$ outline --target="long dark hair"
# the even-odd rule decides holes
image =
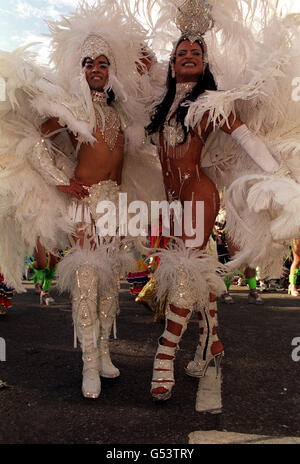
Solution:
[[[107,100],[107,104],[110,105],[111,105],[111,104],[115,99],[115,94],[112,88],[109,88],[106,92],[108,97]]]
[[[166,84],[167,90],[166,94],[161,103],[156,106],[155,111],[151,118],[151,123],[146,128],[147,133],[150,135],[162,130],[167,116],[176,95],[176,78],[172,76],[172,65],[176,58],[170,61],[169,66],[167,80]],[[204,72],[204,73],[200,75],[197,82],[191,91],[183,99],[180,103],[176,112],[176,121],[180,123],[184,131],[185,136],[183,143],[185,143],[188,135],[188,131],[184,123],[189,107],[180,105],[186,101],[195,101],[203,93],[207,90],[217,90],[217,85],[207,63]],[[194,41],[199,44],[204,55],[204,48],[202,43],[198,40]],[[177,44],[176,51],[180,44],[186,38],[181,38]]]

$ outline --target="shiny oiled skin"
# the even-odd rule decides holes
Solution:
[[[78,154],[77,167],[75,171],[75,177],[77,180],[85,185],[92,185],[104,180],[110,180],[115,181],[119,184],[121,183],[122,167],[123,165],[124,145],[123,135],[120,131],[116,147],[112,150],[110,150],[104,140],[100,130],[98,129],[93,135],[97,140],[93,145],[89,144],[82,144]]]
[[[173,192],[173,197],[181,201],[182,205],[186,201],[193,201],[193,227],[195,227],[195,205],[198,200],[204,202],[204,240],[203,244],[200,248],[205,248],[214,225],[216,217],[219,211],[220,203],[218,191],[214,184],[201,169],[201,157],[203,146],[202,140],[206,140],[213,128],[211,124],[206,129],[207,120],[207,116],[204,116],[200,124],[201,132],[201,139],[198,135],[197,130],[193,132],[190,145],[183,157],[177,158],[172,156],[172,147],[165,148],[162,135],[161,133],[159,152],[162,169],[165,188],[166,192],[170,191]],[[233,117],[229,118],[230,128],[222,125],[222,129],[229,134],[243,123],[238,120],[233,121]],[[186,180],[182,181],[179,171],[183,174],[188,172],[189,176]],[[192,237],[187,237],[183,234],[181,238],[185,240]]]
[[[100,129],[97,129],[93,135],[96,139],[96,142],[92,145],[88,143],[83,143],[80,148],[78,153],[77,164],[75,172],[75,179],[85,185],[92,185],[104,180],[110,180],[115,181],[120,185],[122,172],[124,149],[124,137],[122,132],[119,134],[116,146],[113,150],[110,150],[104,140]],[[56,117],[47,121],[42,125],[41,130],[43,134],[49,134],[61,128]],[[70,134],[74,147],[76,147],[77,142],[74,136]]]

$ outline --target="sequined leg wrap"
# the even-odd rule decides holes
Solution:
[[[199,341],[194,358],[193,360],[189,362],[185,369],[186,373],[191,376],[199,378],[204,376],[211,361],[214,360],[216,368],[216,376],[219,372],[219,366],[224,353],[224,348],[218,337],[216,327],[217,329],[217,320],[216,316],[217,308],[217,301],[209,301],[206,307],[198,309],[199,324],[200,334]]]
[[[100,331],[100,335],[98,340],[98,344],[100,359],[100,376],[107,378],[117,378],[120,374],[119,369],[113,365],[110,357],[109,344],[109,340],[112,329],[119,311],[118,288],[117,284],[112,283],[112,287],[110,291],[104,291],[100,294],[98,312],[99,310]]]
[[[88,264],[83,264],[75,271],[75,283],[72,296],[73,321],[76,329],[78,340],[80,341],[82,349],[83,371],[82,392],[85,397],[90,398],[96,398],[99,396],[101,389],[99,374],[99,355],[97,346],[97,342],[99,335],[99,322],[97,314],[97,300],[98,278],[96,268]]]
[[[159,343],[153,366],[153,377],[151,387],[151,393],[154,399],[159,400],[167,400],[171,395],[171,391],[175,383],[174,376],[174,366],[175,352],[186,328],[196,301],[196,294],[189,287],[187,280],[187,276],[183,268],[179,266],[174,284],[170,289],[169,294],[169,304],[166,316],[166,323],[164,332],[159,340]],[[179,335],[174,334],[169,328],[170,324],[179,329]],[[152,391],[161,387],[166,391],[160,393]],[[171,342],[172,346],[166,346],[164,342]],[[167,355],[168,359],[164,359]]]

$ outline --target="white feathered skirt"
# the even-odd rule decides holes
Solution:
[[[74,281],[74,275],[77,269],[83,264],[89,264],[95,268],[99,278],[99,287],[101,287],[101,291],[110,290],[113,281],[114,282],[134,269],[135,261],[132,255],[119,235],[118,224],[119,187],[116,182],[109,180],[100,182],[91,186],[84,186],[89,192],[88,196],[81,200],[73,200],[68,213],[69,219],[73,222],[75,233],[69,237],[71,247],[59,264],[57,273],[58,279],[58,288],[62,291],[67,291],[72,292]],[[105,207],[111,207],[114,213],[116,222],[116,235],[112,236],[108,235],[104,236],[98,226],[98,222],[103,216]],[[100,201],[103,206],[102,212],[100,212]]]

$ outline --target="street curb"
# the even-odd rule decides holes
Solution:
[[[300,437],[283,437],[269,436],[259,435],[243,434],[231,432],[222,432],[214,430],[209,431],[197,431],[189,434],[189,444],[195,445],[196,444],[300,444]]]

